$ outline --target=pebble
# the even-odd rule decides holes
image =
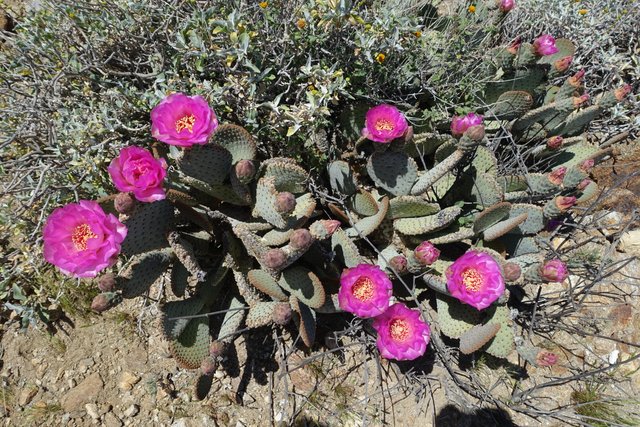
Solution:
[[[622,234],[618,247],[619,250],[633,256],[637,256],[640,257],[640,229],[636,229],[631,231],[628,231]]]
[[[21,391],[18,402],[20,406],[24,406],[28,405],[38,392],[38,387],[32,386],[30,386]]]
[[[98,412],[98,408],[96,404],[92,403],[89,403],[85,405],[85,409],[87,413],[92,419],[97,420],[101,417],[100,416]]]
[[[124,415],[127,417],[134,417],[139,413],[140,409],[140,408],[138,405],[134,404],[132,405],[124,411]]]
[[[103,388],[104,384],[97,371],[86,378],[77,386],[71,389],[61,400],[62,408],[67,412],[77,411],[82,409],[86,403],[92,403]]]
[[[112,412],[108,412],[110,413],[105,414],[104,420],[104,424],[102,424],[106,427],[121,427],[123,424],[121,420],[114,414]]]
[[[141,378],[133,373],[125,371],[121,374],[120,379],[118,385],[121,390],[126,391],[131,390],[135,384],[139,382]]]

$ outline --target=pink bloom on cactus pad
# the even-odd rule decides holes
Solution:
[[[175,93],[166,97],[151,110],[152,136],[158,140],[173,145],[187,147],[197,144],[205,144],[218,125],[218,121],[215,113],[209,106],[206,100],[200,96],[187,96],[181,93]]]
[[[479,310],[487,308],[503,294],[505,289],[505,285],[503,276],[500,267],[493,257],[485,253],[476,251],[468,251],[454,262],[446,271],[447,287],[452,296],[464,303],[468,304]]]
[[[462,117],[458,116],[454,116],[452,120],[451,127],[451,131],[454,136],[460,136],[464,134],[466,130],[473,126],[481,125],[483,122],[483,117],[480,115],[474,113],[470,113]]]
[[[388,143],[397,138],[404,136],[408,129],[408,124],[406,119],[402,113],[395,107],[387,104],[383,104],[372,108],[367,111],[365,119],[365,127],[362,131],[362,136],[373,141],[383,143]]]
[[[127,234],[127,228],[112,214],[106,214],[97,202],[82,200],[78,203],[73,203],[57,209],[49,216],[43,229],[44,255],[46,261],[57,266],[65,274],[77,277],[94,277],[102,270],[114,264],[121,249],[121,245]]]
[[[338,295],[339,304],[342,309],[363,318],[374,317],[382,313],[389,307],[389,303],[392,292],[392,284],[390,280],[387,276],[378,266],[366,264],[359,264],[358,266],[347,269],[342,273],[340,280],[340,287]]]
[[[554,259],[545,262],[540,269],[540,276],[545,280],[551,282],[563,282],[568,276],[568,271],[565,263],[558,259]]]
[[[514,0],[499,0],[499,7],[502,12],[508,12],[512,10],[515,6],[515,4]]]
[[[123,192],[132,192],[137,200],[144,202],[150,202],[165,199],[165,192],[162,186],[166,174],[167,162],[163,159],[155,159],[151,153],[143,148],[132,146],[121,150],[119,156],[114,159],[108,167],[108,171],[117,189]]]
[[[434,263],[440,257],[440,252],[432,243],[428,241],[424,241],[419,245],[415,248],[414,253],[415,257],[421,265],[430,265]]]
[[[556,46],[556,40],[550,35],[546,34],[537,38],[533,43],[534,48],[536,52],[539,56],[545,56],[555,54],[560,50]]]
[[[382,357],[389,359],[404,360],[412,360],[423,355],[430,340],[430,328],[428,324],[421,319],[419,311],[410,309],[401,303],[396,303],[389,307],[385,312],[378,316],[373,321],[373,328],[377,331],[378,335],[376,343]]]

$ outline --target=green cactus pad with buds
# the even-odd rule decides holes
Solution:
[[[267,325],[273,322],[273,316],[275,309],[279,303],[277,302],[259,302],[251,307],[248,311],[245,321],[246,326],[250,328],[255,328]]]
[[[396,196],[408,195],[417,178],[417,166],[414,160],[407,155],[401,152],[389,151],[383,152],[375,152],[369,159],[366,170],[377,186]]]
[[[438,324],[443,334],[451,338],[460,338],[463,334],[471,329],[480,322],[481,316],[481,312],[470,306],[462,303],[455,299],[446,295],[436,294],[436,298],[438,318]]]
[[[476,325],[464,333],[460,338],[460,351],[464,354],[470,354],[477,351],[494,338],[501,328],[501,324],[495,323],[490,323],[482,325]]]
[[[514,350],[515,346],[514,339],[515,339],[511,323],[509,312],[509,308],[505,306],[498,306],[490,309],[492,312],[486,322],[502,325],[499,330],[489,345],[485,350],[488,353],[499,358],[507,358],[510,353]]]
[[[308,307],[317,308],[324,304],[326,298],[325,291],[321,282],[315,274],[306,268],[297,266],[288,269],[282,272],[282,276],[278,282],[281,287],[296,297],[299,301],[305,303]]]
[[[214,144],[217,144],[226,149],[232,155],[232,163],[234,164],[241,160],[251,160],[255,158],[257,149],[255,141],[251,135],[246,130],[240,126],[232,124],[221,124],[213,135],[210,141]]]

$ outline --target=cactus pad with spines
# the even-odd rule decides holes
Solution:
[[[396,196],[408,195],[417,178],[417,166],[414,160],[410,157],[402,152],[388,151],[374,153],[369,159],[367,166],[367,172],[377,186]]]

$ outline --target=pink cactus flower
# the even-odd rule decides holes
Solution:
[[[381,143],[388,143],[397,138],[404,136],[408,129],[408,124],[406,119],[402,113],[394,106],[386,104],[382,104],[372,108],[367,111],[365,119],[365,127],[362,131],[362,136],[370,140]]]
[[[391,306],[382,314],[374,318],[372,327],[377,331],[378,335],[376,342],[382,358],[401,360],[413,360],[423,355],[430,340],[430,329],[428,324],[421,319],[419,311],[410,309],[401,303],[396,303]]]
[[[414,253],[415,257],[421,265],[430,265],[434,263],[440,257],[440,252],[433,244],[428,241],[423,241],[419,246],[415,248]]]
[[[504,279],[499,265],[491,256],[485,253],[477,251],[468,251],[454,262],[446,271],[447,287],[452,296],[464,303],[468,304],[474,307],[478,310],[482,310],[488,307],[504,293],[505,287]]]
[[[556,40],[550,35],[546,34],[537,38],[533,43],[534,48],[536,52],[539,56],[545,56],[555,54],[560,50],[556,46]]]
[[[558,357],[555,353],[544,350],[540,350],[536,357],[536,363],[538,366],[549,367],[554,365],[558,362]]]
[[[562,212],[563,212],[567,210],[576,204],[577,200],[578,199],[574,196],[557,196],[554,201],[557,208]]]
[[[451,127],[451,131],[453,136],[460,136],[464,134],[466,130],[473,126],[481,125],[483,122],[483,117],[474,113],[470,113],[462,117],[458,116],[454,116],[452,120]]]
[[[563,282],[568,276],[568,271],[565,263],[558,259],[554,259],[545,262],[540,268],[540,275],[545,281],[552,282]]]
[[[515,4],[514,0],[499,0],[499,9],[503,12],[508,12],[512,10],[515,6]]]
[[[562,183],[567,171],[567,168],[563,166],[557,168],[548,175],[548,180],[553,184],[559,187]]]
[[[197,144],[205,144],[218,125],[218,121],[215,113],[209,106],[205,99],[200,96],[187,96],[181,93],[174,93],[165,98],[151,110],[152,136],[156,139],[171,145],[187,147]]]
[[[390,280],[387,276],[378,266],[366,264],[359,264],[358,266],[347,269],[342,273],[340,280],[340,288],[338,294],[339,304],[342,309],[363,318],[375,317],[387,310],[392,293],[392,284]]]
[[[44,256],[46,261],[58,267],[64,274],[76,277],[96,277],[100,271],[114,264],[121,249],[121,245],[127,234],[127,228],[112,214],[106,214],[97,202],[82,200],[78,203],[74,203],[55,209],[48,218],[43,230],[44,250]]]
[[[111,163],[108,167],[108,171],[115,186],[119,191],[126,192],[132,192],[137,200],[144,202],[151,202],[164,199],[166,196],[163,187],[163,181],[166,175],[167,162],[163,159],[155,159],[151,153],[143,148],[133,146],[122,149],[119,154]]]

